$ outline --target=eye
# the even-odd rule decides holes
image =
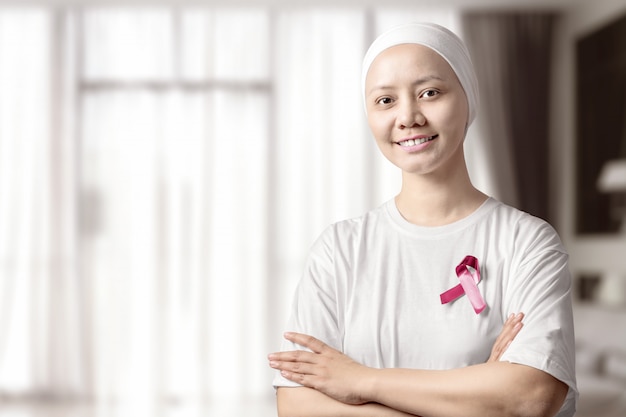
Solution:
[[[423,92],[420,97],[427,98],[431,98],[437,96],[439,93],[439,91],[432,89],[430,89]]]
[[[382,97],[376,100],[376,104],[388,105],[392,103],[392,99],[389,97]]]

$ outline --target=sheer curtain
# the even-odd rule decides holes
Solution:
[[[312,239],[332,220],[358,214],[377,201],[373,149],[364,125],[357,79],[363,50],[365,12],[272,13],[261,9],[239,9],[99,8],[56,13],[43,11],[1,12],[0,38],[2,103],[0,114],[2,172],[0,190],[1,253],[0,392],[39,398],[91,398],[106,404],[121,402],[148,406],[157,402],[206,400],[243,405],[272,395],[271,374],[264,356],[278,344],[291,292]],[[343,36],[344,43],[335,43],[333,35]]]
[[[52,386],[60,397],[76,396],[80,387],[82,362],[79,335],[80,321],[77,301],[79,288],[76,272],[75,185],[74,148],[71,138],[72,117],[59,109],[71,106],[71,94],[67,94],[66,74],[62,74],[60,62],[55,58],[64,55],[70,61],[61,38],[58,43],[51,42],[61,23],[50,13],[32,8],[22,9],[0,9],[0,358],[0,392],[7,396],[26,394],[33,397],[48,395]]]
[[[266,330],[271,301],[268,297],[268,158],[271,112],[269,13],[260,10],[182,11],[163,8],[101,9],[59,13],[34,9],[0,10],[0,172],[0,394],[41,399],[76,398],[151,404],[160,401],[267,397],[271,390],[264,358],[269,346]]]
[[[392,197],[399,188],[399,173],[379,154],[365,122],[360,87],[360,62],[370,40],[389,25],[411,20],[435,20],[448,25],[456,19],[452,11],[413,14],[404,10],[227,8],[108,7],[71,10],[0,11],[0,319],[0,396],[9,393],[22,396],[92,399],[103,404],[128,403],[144,406],[206,402],[224,405],[216,415],[262,415],[253,405],[273,397],[266,353],[277,348],[292,294],[312,242],[330,222],[358,215]]]
[[[82,238],[81,275],[89,285],[88,296],[93,299],[89,316],[94,388],[98,398],[153,401],[166,398],[191,399],[223,399],[236,396],[259,397],[265,392],[267,373],[258,365],[267,349],[265,326],[269,305],[266,297],[268,225],[268,163],[270,114],[269,41],[269,15],[261,10],[238,11],[90,10],[83,13],[84,53],[81,147],[81,183],[87,222]]]
[[[281,337],[279,331],[286,323],[285,316],[293,290],[302,270],[307,249],[313,241],[330,222],[346,217],[358,215],[381,198],[378,192],[380,182],[377,166],[383,162],[375,157],[375,144],[369,136],[360,97],[360,65],[366,42],[366,15],[361,11],[294,10],[277,14],[275,67],[276,105],[276,141],[273,154],[275,182],[273,190],[275,201],[272,211],[275,234],[272,257],[278,280],[272,287],[282,301],[283,309],[274,317],[276,349]]]
[[[51,22],[46,13],[11,11],[0,15],[0,64],[13,61],[16,65],[0,65],[0,194],[0,260],[3,270],[0,286],[0,330],[3,335],[11,334],[11,338],[3,337],[0,347],[0,361],[5,371],[0,373],[1,382],[18,390],[36,385],[36,377],[31,371],[31,357],[40,357],[40,352],[32,352],[41,341],[42,334],[32,329],[42,329],[46,305],[41,303],[42,287],[50,281],[49,270],[46,266],[51,259],[49,211],[41,208],[42,201],[50,200],[51,186],[47,179],[50,167],[50,139],[46,131],[50,121],[48,112],[50,103],[48,85],[49,52],[45,40],[50,28]],[[38,302],[36,308],[30,308],[31,297]],[[24,260],[27,250],[30,259]],[[26,48],[22,47],[18,40],[22,40]],[[31,108],[30,103],[39,103]],[[10,138],[19,137],[19,141]]]

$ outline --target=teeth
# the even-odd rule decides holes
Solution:
[[[433,139],[434,136],[430,136],[432,137],[427,137],[418,139],[416,140],[411,139],[398,143],[402,146],[406,146],[408,147],[418,145],[426,142]]]

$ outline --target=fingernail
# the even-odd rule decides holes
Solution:
[[[274,368],[278,367],[278,362],[274,361],[270,361],[269,364],[270,367]]]
[[[273,353],[271,354],[269,354],[268,357],[269,360],[275,360],[277,357],[277,355]]]

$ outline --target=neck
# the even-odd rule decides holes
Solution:
[[[432,174],[424,175],[412,174],[404,172],[402,178],[402,188],[396,199],[396,205],[402,216],[410,222],[422,226],[439,226],[452,223],[470,215],[484,202],[487,196],[478,190],[472,185],[466,168],[463,163],[459,168],[444,175]]]

